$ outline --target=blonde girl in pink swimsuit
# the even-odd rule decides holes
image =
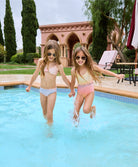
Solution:
[[[36,69],[30,81],[29,85],[26,89],[27,92],[29,92],[33,83],[36,79],[40,71],[40,79],[41,77],[40,86],[40,99],[43,112],[43,115],[49,125],[51,125],[53,122],[53,112],[55,104],[56,98],[56,90],[57,92],[56,84],[56,77],[59,71],[66,85],[70,87],[70,83],[65,74],[59,58],[60,58],[60,48],[56,40],[49,40],[46,44],[44,50],[44,54],[43,58],[39,59],[39,61]]]
[[[74,117],[73,117],[75,121],[79,122],[79,114],[81,106],[83,105],[83,112],[87,114],[90,114],[90,118],[94,118],[92,117],[96,115],[96,107],[92,105],[94,97],[94,88],[93,81],[99,81],[100,83],[99,76],[99,75],[103,74],[112,76],[116,77],[120,79],[124,78],[124,75],[122,74],[116,74],[112,72],[101,68],[93,61],[91,56],[87,49],[83,47],[78,47],[75,51],[73,55],[73,58],[74,66],[71,71],[71,91],[68,97],[75,96],[74,86],[75,84],[75,79],[77,79],[78,83],[77,95],[75,101]]]

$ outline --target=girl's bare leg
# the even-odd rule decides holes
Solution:
[[[53,121],[53,112],[55,104],[56,98],[56,93],[57,92],[53,93],[49,95],[48,94],[47,105],[47,124],[52,125]]]
[[[91,106],[90,118],[92,119],[94,115],[95,118],[96,114],[96,107],[95,106]]]
[[[87,114],[91,113],[90,116],[92,119],[92,111],[95,117],[96,111],[96,110],[95,106],[92,106],[92,105],[94,98],[94,92],[93,92],[91,93],[87,96],[86,95],[85,100],[83,108],[83,112]]]
[[[47,111],[47,97],[40,93],[40,98],[41,106],[43,111],[43,115],[46,120],[47,118],[46,119]]]
[[[75,100],[74,109],[74,114],[73,118],[76,119],[77,119],[77,118],[79,115],[80,109],[83,103],[83,99],[84,101],[83,97],[78,94],[77,95]]]

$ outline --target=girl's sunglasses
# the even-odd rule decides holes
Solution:
[[[51,53],[47,53],[48,56],[54,55],[52,56],[56,57],[55,53],[53,54]]]
[[[77,56],[76,55],[76,60],[79,60],[81,57],[82,60],[86,60],[86,56],[81,56],[83,57]]]

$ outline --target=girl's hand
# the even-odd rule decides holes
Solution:
[[[71,92],[67,95],[70,97],[74,96],[72,97],[74,97],[75,95],[75,91]]]
[[[26,92],[29,92],[30,91],[30,87],[29,86],[26,88]]]
[[[117,78],[120,79],[122,79],[126,76],[123,74],[117,74]]]

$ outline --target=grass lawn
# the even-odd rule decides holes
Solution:
[[[28,65],[13,65],[5,64],[7,65],[3,64],[0,64],[0,74],[33,74],[35,70],[36,66],[34,65],[35,66],[30,65],[32,66]],[[64,67],[64,71],[66,75],[70,75],[71,73],[71,68],[69,67],[65,68]],[[32,68],[34,67],[34,69],[31,69]],[[25,69],[26,67],[27,69]],[[30,69],[28,69],[29,67]],[[21,70],[18,70],[19,69]]]
[[[23,68],[32,68],[35,67],[33,68],[37,67],[34,65],[35,66],[30,65],[32,66],[28,65],[16,65],[4,64],[0,64],[0,69],[10,69]]]
[[[4,71],[0,71],[0,74],[33,74],[35,70],[36,69],[28,69],[24,70],[18,70]]]
[[[36,68],[35,64],[34,66],[30,65],[15,65],[5,64],[7,65],[3,64],[0,64],[0,74],[33,74],[35,70],[36,69],[31,69],[32,68]],[[65,74],[67,75],[71,75],[71,67],[65,67],[64,70]],[[112,72],[117,73],[117,70],[111,70]],[[2,69],[6,69],[6,71],[1,71]],[[128,74],[126,74],[125,77],[128,77]],[[16,70],[19,69],[21,70]],[[27,69],[25,69],[26,67]],[[30,69],[28,69],[29,67]],[[22,68],[24,69],[21,69]]]

